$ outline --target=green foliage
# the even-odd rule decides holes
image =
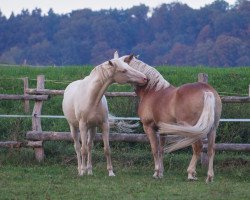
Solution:
[[[132,52],[136,54],[140,54],[141,58],[147,63],[157,65],[163,64],[174,65],[193,65],[220,66],[226,67],[231,66],[249,66],[250,62],[249,28],[250,10],[250,2],[247,0],[241,0],[230,6],[225,0],[218,0],[199,9],[193,9],[185,4],[178,2],[160,5],[151,12],[149,7],[142,4],[128,9],[113,9],[94,11],[87,9],[77,10],[67,14],[59,15],[50,10],[46,15],[42,15],[42,10],[37,8],[32,11],[24,10],[19,14],[16,15],[12,14],[8,19],[0,13],[0,63],[17,64],[44,65],[53,65],[62,66],[66,65],[97,64],[101,63],[108,58],[112,58],[115,50],[119,50],[123,54],[128,54]]]

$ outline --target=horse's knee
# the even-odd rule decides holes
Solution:
[[[216,155],[215,154],[215,150],[214,146],[210,147],[209,147],[207,151],[208,158],[209,157]]]
[[[104,147],[104,154],[107,156],[109,156],[111,151],[110,148],[111,147]]]
[[[75,150],[80,152],[81,150],[81,146],[79,141],[77,140],[75,141],[74,142],[74,146]]]
[[[81,150],[82,156],[87,156],[87,148],[86,147],[82,147]]]

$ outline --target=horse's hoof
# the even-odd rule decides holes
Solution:
[[[77,174],[80,176],[83,176],[84,173],[81,171]]]
[[[189,174],[188,177],[189,182],[190,181],[195,181],[199,179],[196,177],[196,173],[192,173],[194,174]]]
[[[82,176],[87,173],[87,170],[85,169],[82,169],[78,170],[79,174],[78,172],[79,176]]]
[[[113,171],[109,171],[109,177],[114,177],[115,175]]]
[[[93,174],[92,170],[89,170],[88,172],[88,176],[89,174],[90,176],[93,175]]]
[[[206,179],[206,183],[209,184],[207,183],[212,183],[213,181],[213,177],[212,176],[208,176]]]
[[[163,173],[159,173],[158,176],[158,178],[161,178],[159,179],[163,178]]]
[[[158,179],[159,179],[163,178],[163,174],[160,174],[156,172],[153,174],[153,178]]]
[[[188,177],[188,181],[193,182],[198,180],[198,178],[196,177]]]
[[[158,173],[156,171],[153,175],[153,178],[158,179]]]

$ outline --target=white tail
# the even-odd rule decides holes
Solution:
[[[115,127],[118,132],[121,133],[133,133],[135,128],[139,127],[140,124],[138,122],[133,124],[130,124],[122,120],[120,121],[114,120],[115,116],[114,116],[110,114],[109,115],[109,123],[111,128]]]
[[[215,118],[215,98],[213,93],[211,92],[205,92],[204,95],[204,103],[203,110],[200,117],[198,121],[194,126],[174,125],[161,122],[157,125],[159,125],[159,133],[162,134],[172,135],[179,136],[169,145],[165,148],[165,151],[170,152],[186,147],[190,145],[196,141],[205,137],[210,131],[213,127]]]

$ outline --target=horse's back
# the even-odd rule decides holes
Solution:
[[[143,123],[147,124],[152,123],[156,124],[161,121],[167,123],[182,123],[195,124],[199,118],[203,109],[204,103],[204,92],[209,91],[213,93],[215,97],[218,108],[219,106],[217,114],[219,117],[221,110],[221,104],[219,96],[215,89],[214,89],[209,85],[205,83],[198,83],[191,83],[185,84],[177,88],[171,86],[167,88],[157,91],[152,91],[145,94],[141,100],[139,106],[138,113]]]

